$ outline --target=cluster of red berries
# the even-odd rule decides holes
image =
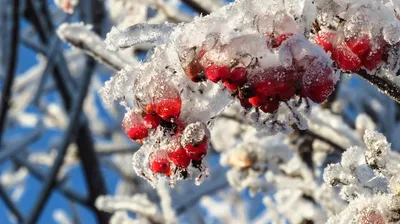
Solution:
[[[263,68],[259,62],[262,57],[252,57],[251,62],[246,65],[242,63],[240,59],[225,63],[212,61],[210,58],[220,58],[217,56],[208,57],[204,45],[199,48],[195,48],[196,54],[189,62],[184,65],[184,70],[186,74],[192,81],[197,82],[208,80],[215,83],[222,81],[223,85],[232,92],[232,95],[237,97],[243,107],[249,109],[253,107],[257,108],[266,113],[273,113],[278,110],[280,102],[289,100],[296,95],[303,97],[307,97],[317,103],[323,102],[330,94],[334,88],[334,82],[331,78],[333,71],[329,66],[325,65],[314,56],[309,55],[298,60],[293,60],[292,65],[287,67],[279,66]],[[267,34],[265,39],[267,40],[266,47],[271,51],[278,51],[282,43],[295,35],[291,33],[283,33],[281,34]],[[229,44],[219,48],[231,48]],[[248,54],[238,53],[237,55],[250,55]],[[218,51],[213,51],[212,54],[218,54]]]
[[[150,153],[148,161],[150,170],[154,173],[160,173],[169,176],[179,173],[181,178],[185,179],[188,175],[187,168],[192,162],[192,166],[202,171],[202,161],[207,152],[209,143],[208,142],[209,137],[206,126],[203,123],[197,122],[187,125],[180,136],[176,136],[163,147]]]
[[[178,171],[185,177],[188,175],[186,169],[192,160],[192,166],[200,169],[203,157],[207,154],[208,143],[207,127],[198,122],[185,125],[180,118],[182,102],[177,90],[169,85],[165,85],[160,89],[164,89],[159,95],[159,97],[152,98],[152,102],[145,104],[141,112],[128,111],[125,115],[122,125],[125,132],[130,139],[142,143],[144,139],[152,135],[156,135],[157,130],[161,130],[162,136],[166,138],[167,149],[156,149],[150,152],[148,159],[148,166],[153,173],[161,173],[169,176]],[[174,164],[174,172],[172,172],[171,163]],[[165,94],[167,92],[170,94]]]
[[[361,66],[370,71],[377,69],[379,65],[387,59],[387,51],[388,45],[382,37],[371,38],[368,34],[361,35],[350,38],[344,38],[342,33],[334,31],[320,31],[314,38],[314,42],[318,45],[322,46],[326,52],[331,52],[332,58],[336,63],[338,67],[344,71],[354,72],[360,69]]]

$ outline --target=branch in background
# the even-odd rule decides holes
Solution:
[[[30,173],[31,174],[39,180],[42,181],[46,180],[47,174],[42,173],[42,171],[36,167],[31,163],[23,158],[19,156],[14,156],[13,160],[17,165],[25,167]],[[66,187],[65,182],[61,183],[62,182],[57,181],[56,185],[55,185],[58,190],[69,199],[72,201],[79,203],[82,205],[89,206],[87,202],[87,198],[78,194]]]
[[[95,59],[116,71],[122,70],[126,66],[133,62],[126,60],[116,52],[113,52],[106,50],[106,45],[101,38],[97,34],[90,30],[89,26],[84,26],[80,24],[70,24],[64,23],[58,28],[57,33],[60,38],[75,47],[82,50],[87,54],[91,56]]]
[[[19,13],[20,7],[20,0],[14,0],[12,7],[12,18],[9,18],[11,28],[10,39],[10,47],[9,54],[6,58],[8,59],[6,66],[6,77],[4,81],[2,90],[1,94],[0,117],[0,146],[2,143],[2,138],[4,134],[5,119],[6,119],[8,110],[10,105],[9,105],[11,97],[11,91],[15,75],[18,56],[18,51],[19,33],[20,11]],[[2,6],[6,8],[6,6]]]
[[[377,87],[380,91],[388,96],[400,104],[400,86],[396,85],[397,84],[390,80],[389,81],[386,77],[382,77],[375,74],[376,75],[367,74],[369,73],[365,70],[361,69],[356,74],[368,81],[371,84]]]
[[[87,67],[83,75],[80,88],[72,105],[71,112],[69,118],[69,123],[67,128],[65,131],[62,142],[53,166],[50,171],[50,173],[44,182],[44,186],[37,200],[37,203],[33,203],[35,205],[27,220],[27,223],[36,223],[52,191],[52,188],[56,185],[57,179],[57,175],[60,169],[63,164],[65,155],[67,151],[69,145],[73,140],[77,136],[73,136],[77,133],[79,126],[75,123],[81,119],[79,119],[81,115],[84,100],[87,93],[91,78],[92,73],[90,67]]]
[[[8,144],[5,145],[0,152],[0,163],[2,163],[7,160],[14,155],[25,149],[31,144],[39,138],[42,132],[42,127],[39,126],[33,133],[28,136],[25,136],[23,141],[19,140],[15,142]]]
[[[85,122],[84,124],[80,124],[77,134],[76,142],[78,149],[79,156],[81,160],[90,194],[89,197],[89,204],[91,208],[93,208],[99,223],[108,223],[109,218],[109,214],[96,210],[94,206],[94,201],[96,197],[107,193],[102,175],[99,166],[98,161],[96,156],[90,131]],[[43,6],[42,10],[39,10],[37,5],[39,1],[27,0],[27,18],[31,21],[38,33],[40,38],[43,43],[48,43],[51,34],[54,30],[51,23],[51,18],[48,12],[47,5]],[[71,86],[76,84],[69,82],[68,78],[71,77],[64,56],[60,53],[57,57],[59,59],[55,65],[53,73],[57,86],[60,91],[62,100],[66,109],[70,112],[72,101],[72,91]],[[103,4],[99,4],[95,1],[90,1],[90,5],[82,11],[88,12],[88,22],[94,24],[93,29],[101,34],[101,30],[100,26],[104,23],[100,22],[104,19],[104,11]],[[94,66],[94,60],[88,60],[88,67],[87,72],[92,73]],[[93,13],[91,10],[95,9]],[[73,121],[76,122],[80,119]]]
[[[0,186],[0,197],[3,198],[4,202],[6,205],[15,216],[17,219],[19,223],[23,223],[23,217],[21,213],[14,203],[13,202],[1,184]]]
[[[182,2],[186,4],[192,8],[200,14],[204,15],[202,16],[210,14],[211,11],[203,7],[199,2],[200,1],[194,0],[182,0]]]

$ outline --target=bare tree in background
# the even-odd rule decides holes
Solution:
[[[40,0],[5,0],[0,11],[1,36],[0,75],[2,85],[0,115],[0,163],[8,163],[0,171],[0,196],[8,209],[7,218],[12,223],[38,223],[53,191],[60,192],[70,203],[72,213],[54,208],[53,219],[59,223],[87,223],[79,216],[77,204],[92,210],[98,223],[360,223],[400,223],[400,125],[400,89],[398,57],[400,36],[399,3],[395,1],[375,0],[287,0],[283,1],[241,0],[229,4],[219,0],[57,0],[53,2]],[[32,206],[26,215],[18,206],[22,195],[30,193],[27,179],[30,175],[42,183],[40,193],[29,198]],[[75,174],[71,170],[82,167],[88,194],[74,187]],[[173,107],[161,108],[157,97],[164,99],[172,95],[179,100],[179,110],[171,116]],[[119,177],[115,192],[106,188],[107,179],[103,170],[113,170]],[[150,117],[155,126],[144,125],[145,133],[137,131],[135,118],[144,123]],[[32,150],[32,144],[44,139],[52,143],[40,150]],[[18,66],[24,61],[38,62],[19,75]],[[36,53],[36,59],[21,54],[20,46]],[[233,79],[239,70],[246,80]],[[58,135],[49,137],[48,130],[57,131]],[[198,155],[199,145],[207,149]]]

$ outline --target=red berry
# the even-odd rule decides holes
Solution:
[[[257,95],[248,99],[248,102],[255,107],[258,107],[264,104],[265,104],[266,100],[265,101],[265,97]]]
[[[303,85],[304,95],[309,98],[316,103],[321,103],[327,99],[334,89],[334,84],[332,80],[327,77],[325,78],[315,82],[310,83],[307,85]]]
[[[333,44],[332,44],[334,39],[336,35],[336,33],[334,32],[319,32],[314,38],[315,45],[316,44],[322,47],[326,52],[334,50],[333,49]]]
[[[230,90],[236,90],[239,86],[238,84],[229,82],[230,81],[224,81],[223,83],[226,87],[227,88]]]
[[[256,88],[257,95],[267,96],[271,96],[275,94],[276,94],[275,83],[272,79],[268,79],[266,78],[256,83],[255,84],[255,90]]]
[[[272,47],[275,48],[279,47],[282,43],[290,37],[294,35],[293,33],[285,33],[287,34],[283,34],[276,36],[277,37],[273,38],[273,42]]]
[[[278,95],[280,100],[286,101],[287,100],[292,99],[290,98],[294,97],[296,90],[294,85],[289,86],[284,90],[280,92],[279,93]]]
[[[241,106],[247,109],[251,108],[252,106],[252,104],[247,100],[249,99],[245,99],[239,98],[239,103],[240,101]]]
[[[126,133],[128,137],[132,140],[139,140],[148,137],[148,131],[147,127],[143,124],[139,124],[132,126]]]
[[[260,106],[260,108],[263,112],[268,113],[272,113],[278,110],[279,106],[279,100],[276,98],[271,98],[269,99],[268,99],[266,103],[264,105]]]
[[[156,104],[155,112],[164,120],[166,121],[170,121],[178,119],[180,115],[181,109],[181,105],[182,103],[180,98],[176,98],[178,99],[167,99],[163,100]]]
[[[186,151],[181,147],[177,148],[179,149],[173,150],[168,152],[168,156],[171,161],[177,166],[181,168],[186,168],[190,163],[190,159]]]
[[[149,157],[149,168],[155,173],[162,173],[166,175],[170,175],[171,171],[170,170],[170,163],[167,157],[160,155],[163,153],[157,154],[156,154],[153,152],[152,152]]]
[[[139,140],[147,137],[148,135],[148,129],[144,124],[143,118],[138,114],[133,112],[134,111],[128,111],[125,115],[123,120],[122,123],[122,127],[125,132],[130,139],[133,140]]]
[[[387,50],[387,43],[382,39],[377,39],[376,42],[377,47],[367,52],[362,59],[362,64],[366,69],[370,71],[375,70],[379,66],[381,62],[386,60],[387,58],[386,52]]]
[[[159,125],[161,121],[161,118],[157,115],[145,114],[144,116],[143,114],[144,125],[148,128],[152,129],[156,129]]]
[[[370,51],[370,39],[368,35],[364,35],[364,36],[353,38],[350,39],[345,41],[347,45],[353,53],[354,53],[359,57],[361,58],[366,52]]]
[[[363,59],[362,62],[362,64],[367,70],[371,71],[376,69],[383,60],[383,53],[380,51],[376,50],[374,51],[369,51]]]
[[[215,83],[216,83],[222,79],[224,80],[228,78],[230,75],[230,69],[228,66],[222,65],[211,65],[205,68],[205,75],[207,79]]]
[[[230,75],[226,80],[239,85],[243,85],[246,81],[246,74],[247,76],[246,68],[244,67],[236,67],[231,71]]]
[[[358,70],[359,69],[361,65],[361,61],[359,57],[349,49],[346,45],[341,44],[333,48],[332,53],[332,57],[335,61],[340,69],[347,71],[353,72]]]
[[[195,160],[202,160],[202,159],[207,153],[208,145],[206,141],[205,140],[195,145],[189,144],[185,145],[185,149],[190,159]]]

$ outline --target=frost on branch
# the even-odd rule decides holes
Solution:
[[[341,187],[340,193],[341,197],[350,203],[348,207],[336,216],[329,219],[329,223],[398,223],[400,220],[399,208],[400,204],[399,190],[400,170],[399,164],[400,158],[399,154],[391,151],[390,146],[383,135],[377,132],[367,130],[364,136],[364,141],[367,148],[356,147],[352,147],[346,150],[340,163],[330,165],[325,169],[324,180],[328,185]]]

